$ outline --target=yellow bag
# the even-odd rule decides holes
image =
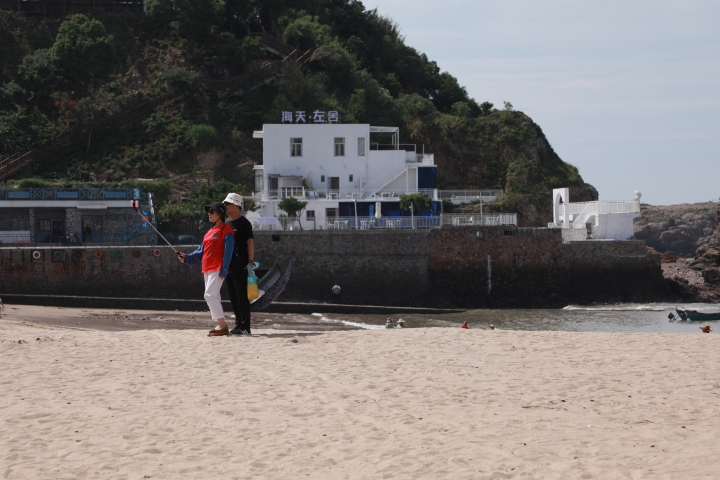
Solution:
[[[257,283],[258,279],[254,273],[252,268],[248,265],[247,296],[250,301],[257,299],[259,296],[259,291]]]

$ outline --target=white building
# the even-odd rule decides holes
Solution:
[[[590,239],[627,240],[634,236],[633,220],[640,216],[640,193],[636,192],[635,198],[631,201],[602,201],[569,203],[569,188],[553,189],[553,222],[547,226],[552,227],[563,227],[563,241],[578,241]]]
[[[283,198],[294,196],[308,204],[300,218],[303,229],[350,228],[408,228],[412,226],[430,226],[434,222],[439,222],[440,205],[437,189],[437,171],[433,155],[418,151],[416,145],[399,145],[399,129],[395,127],[377,127],[366,124],[291,123],[287,124],[264,124],[263,130],[254,132],[254,138],[263,138],[263,165],[255,166],[255,195],[259,215],[248,214],[248,218],[262,228],[277,223],[276,216],[284,214],[277,205]],[[400,210],[399,197],[407,193],[427,193],[433,200],[433,210],[422,212],[408,212]]]

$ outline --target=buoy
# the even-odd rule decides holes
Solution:
[[[32,254],[33,259],[38,260],[41,258],[42,254],[40,251],[36,250],[35,249]]]
[[[160,249],[154,249],[153,251],[153,255],[157,257],[158,257],[162,254],[161,253]]]
[[[100,258],[103,256],[103,252],[98,250],[94,254],[95,257],[99,259]]]
[[[113,256],[116,258],[118,258],[122,257],[122,251],[118,250],[117,250],[113,252]]]
[[[53,257],[56,259],[61,259],[64,255],[62,251],[58,250],[54,251],[53,252]]]
[[[73,254],[74,258],[78,259],[82,258],[82,252],[78,250],[78,251],[73,252]]]
[[[133,256],[136,258],[140,258],[142,254],[141,253],[141,252],[137,250],[133,252]]]

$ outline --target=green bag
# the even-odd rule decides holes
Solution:
[[[254,273],[253,269],[248,264],[247,295],[250,301],[257,299],[259,297],[258,280],[257,276]]]

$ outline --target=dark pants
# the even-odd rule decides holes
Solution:
[[[235,317],[235,323],[240,329],[250,331],[251,327],[250,303],[247,296],[247,270],[243,269],[238,272],[229,272],[225,282],[227,286],[230,300],[232,304]]]

